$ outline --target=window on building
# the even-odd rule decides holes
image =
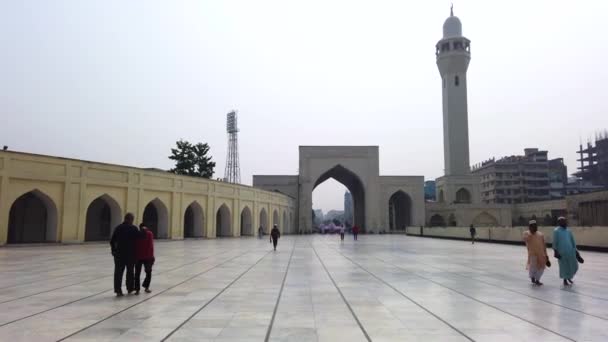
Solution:
[[[464,46],[462,41],[455,41],[454,44],[454,49],[457,50],[464,50]]]
[[[448,42],[441,44],[441,52],[445,52],[450,50],[450,47],[449,42]]]
[[[455,86],[459,86],[459,76],[455,76]]]

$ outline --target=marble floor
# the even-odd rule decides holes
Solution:
[[[524,247],[390,235],[362,236],[355,242],[350,235],[342,243],[337,235],[287,236],[280,240],[278,251],[273,252],[267,239],[243,238],[208,240],[157,241],[151,293],[115,298],[112,288],[113,264],[107,244],[0,247],[0,341],[12,341],[236,341],[608,341],[608,254],[583,252],[585,260],[572,288],[562,288],[556,264],[545,273],[543,287],[530,286],[524,266],[526,257]]]

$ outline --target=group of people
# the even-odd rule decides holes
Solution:
[[[558,227],[554,228],[552,243],[552,247],[554,251],[554,256],[558,261],[560,278],[563,280],[563,286],[571,286],[573,283],[573,279],[578,270],[578,264],[584,261],[577,249],[575,240],[571,231],[567,226],[567,221],[565,217],[558,218]],[[535,285],[539,286],[544,285],[540,281],[546,267],[550,267],[551,263],[548,256],[544,236],[538,229],[537,222],[533,220],[529,222],[528,231],[524,232],[523,239],[526,243],[528,254],[527,267],[531,281]]]
[[[152,267],[155,261],[154,252],[154,235],[143,223],[138,227],[133,224],[134,220],[134,215],[130,213],[126,213],[123,223],[116,227],[113,232],[110,242],[111,252],[114,258],[115,269],[114,272],[114,291],[117,297],[123,296],[121,281],[126,270],[126,287],[128,294],[134,293],[138,295],[142,286],[146,293],[151,293],[150,287],[152,272]],[[142,267],[144,268],[145,274],[144,282],[140,285],[140,279]]]

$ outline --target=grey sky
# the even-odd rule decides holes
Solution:
[[[380,145],[381,174],[423,175],[428,179],[442,175],[443,164],[440,79],[435,65],[434,44],[441,38],[443,21],[449,14],[450,1],[166,1],[4,0],[0,8],[0,107],[1,113],[0,142],[16,150],[139,166],[170,167],[169,150],[177,138],[208,142],[217,165],[217,177],[223,176],[226,148],[225,115],[231,108],[239,110],[242,178],[249,185],[253,174],[296,174],[298,145]],[[606,42],[608,1],[455,1],[454,11],[463,23],[463,32],[472,42],[472,59],[468,73],[471,162],[476,163],[493,156],[520,154],[525,146],[548,149],[551,157],[565,157],[570,173],[575,171],[577,144],[608,125],[607,109],[608,49]],[[315,196],[315,206],[325,210],[342,206],[343,190],[333,186]]]

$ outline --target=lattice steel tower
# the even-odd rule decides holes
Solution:
[[[237,115],[236,111],[232,111],[227,114],[227,122],[228,144],[228,151],[226,161],[224,181],[231,183],[240,183],[240,168],[239,164],[238,143],[238,134]]]

